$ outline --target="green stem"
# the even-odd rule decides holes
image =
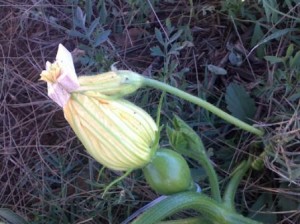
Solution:
[[[128,176],[133,170],[131,169],[127,171],[124,173],[124,174],[113,181],[107,186],[106,187],[104,190],[103,195],[102,193],[102,197],[103,199],[105,195],[108,190],[114,185]]]
[[[212,224],[211,222],[206,219],[202,217],[198,216],[198,217],[187,218],[183,219],[175,220],[162,221],[155,224],[200,224],[198,223],[205,224]]]
[[[208,176],[209,182],[210,184],[212,197],[218,202],[222,201],[221,200],[221,195],[219,187],[218,178],[216,173],[213,167],[211,162],[210,162],[208,158],[208,160],[203,159],[202,164],[201,164],[205,170]]]
[[[230,115],[217,107],[198,97],[192,95],[176,88],[162,82],[155,80],[147,78],[143,78],[143,83],[146,87],[147,86],[162,90],[172,94],[188,101],[206,109],[207,110],[223,119],[228,122],[244,130],[257,135],[259,136],[263,136],[264,132]]]
[[[216,200],[217,202],[221,202],[221,196],[218,179],[216,172],[210,160],[206,154],[206,152],[201,152],[200,155],[194,155],[193,159],[198,157],[198,161],[200,164],[204,169],[208,177],[209,183],[211,188],[211,192],[212,198]]]
[[[197,133],[187,124],[175,114],[173,122],[174,129],[167,127],[167,133],[171,144],[174,149],[184,155],[196,160],[204,169],[208,177],[210,188],[211,186],[211,192],[212,198],[216,200],[217,202],[222,203],[221,195],[219,186],[218,177],[216,172],[212,164],[201,139]],[[175,142],[179,141],[186,142],[185,150]],[[176,136],[180,138],[176,141]]]
[[[243,177],[250,167],[251,165],[251,160],[249,159],[248,161],[244,161],[238,165],[238,167],[234,170],[233,175],[226,187],[223,197],[223,201],[225,206],[232,211],[235,211],[235,205],[234,201],[237,190],[240,183]]]
[[[259,223],[229,210],[221,204],[212,199],[205,195],[193,192],[183,192],[185,193],[176,194],[168,197],[149,209],[137,218],[132,224],[153,224],[180,211],[187,209],[191,209],[195,210],[199,212],[212,223],[225,224],[257,224]]]

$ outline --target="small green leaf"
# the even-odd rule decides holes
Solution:
[[[279,57],[273,56],[266,56],[263,58],[272,64],[274,64],[278,63],[283,62],[283,59]]]
[[[254,123],[250,120],[253,119],[256,111],[255,101],[251,98],[243,87],[237,84],[233,83],[232,83],[227,87],[226,91],[225,100],[227,104],[227,108],[232,114],[234,116],[243,121],[252,124],[250,123]]]
[[[278,206],[281,212],[282,211],[286,211],[299,210],[300,208],[300,203],[297,197],[292,196],[287,194],[278,194]],[[299,190],[295,190],[294,186],[287,183],[281,183],[279,187],[279,189],[285,189],[291,191],[291,192],[295,191],[295,192],[299,193]]]
[[[84,39],[88,38],[86,36],[86,35],[83,34],[76,30],[69,30],[68,29],[67,34],[72,37],[76,37]]]
[[[171,36],[168,42],[168,44],[170,44],[177,40],[181,35],[183,30],[178,30],[176,33]]]
[[[91,23],[91,19],[93,14],[93,4],[92,0],[85,0],[85,4],[86,20],[87,24],[90,24]]]
[[[101,32],[95,40],[94,44],[92,45],[95,47],[96,47],[108,40],[108,36],[110,35],[111,31],[112,30],[108,30]]]
[[[289,57],[292,56],[292,55],[294,51],[294,44],[290,44],[287,49],[285,57]]]
[[[292,69],[299,68],[300,66],[300,51],[298,51],[295,55],[295,56],[290,58],[290,63],[289,61],[290,65],[290,68],[294,68]]]
[[[272,195],[267,193],[263,193],[257,198],[255,202],[250,209],[251,211],[248,216],[249,217],[257,221],[259,221],[266,224],[270,224],[277,223],[277,216],[275,212],[275,203],[272,198]]]
[[[170,143],[173,149],[182,154],[193,158],[195,154],[198,155],[200,154],[198,153],[202,153],[206,154],[204,146],[200,138],[196,132],[187,124],[182,120],[179,117],[175,116],[173,120],[173,125],[174,129],[168,126],[167,127],[167,133],[169,140]]]
[[[164,45],[165,44],[163,38],[161,31],[159,29],[155,28],[155,35],[157,40],[158,40],[161,45]]]
[[[262,44],[266,43],[271,40],[279,38],[285,35],[290,32],[295,31],[297,31],[297,29],[293,28],[287,28],[280,30],[276,30],[276,31],[265,38],[259,42],[256,46],[258,46]]]
[[[153,56],[165,57],[165,54],[164,54],[159,46],[154,46],[156,47],[153,47],[150,49],[152,57]]]
[[[73,24],[75,24],[75,26],[85,29],[86,18],[86,14],[85,16],[81,8],[79,7],[77,7],[75,12],[75,16],[73,18]]]
[[[179,45],[178,43],[174,43],[173,45],[172,43],[172,46],[170,50],[169,50],[167,54],[170,55],[179,55],[180,49],[181,51],[184,47],[184,45]]]
[[[261,27],[261,23],[260,22],[256,22],[255,25],[253,33],[251,40],[251,47],[254,47],[259,41],[260,40],[262,39],[264,35],[263,31]],[[263,46],[258,46],[256,50],[256,55],[260,58],[261,58],[265,55],[264,46],[262,45]]]
[[[86,33],[89,38],[91,35],[92,34],[99,23],[100,18],[96,18],[91,24],[87,31],[87,33]]]
[[[224,68],[210,64],[207,66],[207,68],[208,70],[216,75],[226,75],[227,73],[227,72]]]

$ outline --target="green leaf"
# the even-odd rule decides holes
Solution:
[[[263,58],[272,64],[274,64],[278,63],[283,62],[283,59],[279,57],[273,56],[266,56]]]
[[[177,43],[174,43],[171,48],[168,52],[168,55],[179,55],[179,51],[183,49],[184,48],[183,44],[182,46]]]
[[[88,38],[87,37],[87,36],[83,34],[76,30],[69,30],[68,29],[67,34],[72,37],[76,37],[84,39]]]
[[[0,221],[5,221],[5,223],[10,224],[27,224],[27,221],[20,216],[15,213],[9,209],[4,208],[0,208]]]
[[[173,125],[174,129],[169,126],[167,126],[167,134],[171,145],[174,150],[182,154],[190,157],[193,158],[195,154],[198,155],[200,154],[198,153],[202,153],[206,154],[204,146],[200,138],[196,132],[187,124],[177,116],[175,116],[173,120]]]
[[[155,35],[157,40],[158,40],[161,45],[164,45],[165,44],[163,38],[161,31],[159,29],[155,28]]]
[[[94,31],[99,23],[100,19],[101,18],[96,18],[91,24],[87,31],[87,33],[86,33],[89,38]]]
[[[287,58],[291,56],[292,56],[292,55],[294,51],[294,44],[290,44],[287,49],[285,57],[287,57]]]
[[[265,38],[259,42],[256,46],[258,46],[262,44],[266,43],[271,40],[279,38],[285,35],[290,32],[295,31],[297,31],[297,29],[293,28],[285,28],[287,29],[277,30],[273,33]]]
[[[165,54],[164,54],[159,46],[154,46],[156,47],[153,47],[150,49],[152,57],[153,56],[165,57]]]
[[[243,87],[237,84],[233,83],[232,83],[227,87],[226,91],[225,100],[227,104],[227,108],[232,114],[234,116],[241,120],[250,124],[254,122],[250,120],[253,119],[256,111],[255,103],[253,99],[251,98]]]
[[[253,211],[249,213],[248,217],[266,224],[272,224],[277,223],[277,216],[275,212],[275,207],[274,209],[275,204],[272,198],[272,194],[264,193],[257,198],[255,202],[251,207],[250,211]]]
[[[298,198],[288,194],[278,194],[278,206],[281,212],[282,211],[288,211],[299,210],[300,208],[300,203]],[[294,192],[299,194],[299,191],[297,186],[296,188],[294,184],[290,185],[287,183],[281,183],[279,187],[279,189],[286,189],[288,193],[289,192]]]
[[[207,66],[207,68],[208,70],[216,75],[226,75],[227,73],[227,72],[224,68],[210,64]]]
[[[253,33],[251,40],[251,47],[254,47],[259,41],[260,40],[263,38],[264,34],[262,29],[261,26],[260,22],[256,22],[255,25]],[[265,55],[264,46],[262,45],[263,46],[258,46],[256,51],[256,55],[260,58],[261,58]]]
[[[168,44],[170,44],[177,40],[181,35],[183,31],[184,30],[178,30],[176,33],[171,36],[168,42]]]
[[[85,0],[85,4],[86,20],[87,24],[90,24],[91,22],[92,17],[93,13],[93,4],[92,0]]]
[[[104,0],[100,1],[98,1],[97,7],[98,7],[100,22],[102,24],[106,24],[106,22],[108,15],[106,7],[106,4]]]
[[[77,7],[75,12],[75,16],[73,18],[73,25],[74,23],[75,27],[79,27],[83,29],[85,29],[86,18],[86,14],[85,16],[81,8],[79,7]]]
[[[300,51],[298,51],[295,55],[294,57],[291,57],[289,62],[290,64],[290,68],[291,68],[295,69],[300,67]]]
[[[101,32],[95,40],[93,46],[96,47],[103,43],[104,42],[108,40],[108,36],[110,35],[111,31],[112,30],[108,30]]]

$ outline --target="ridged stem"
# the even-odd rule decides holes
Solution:
[[[217,174],[213,166],[205,152],[200,152],[200,156],[195,154],[193,158],[194,158],[199,161],[200,164],[204,169],[208,177],[209,183],[211,188],[211,192],[212,198],[216,200],[217,202],[221,202],[222,201],[221,196],[218,179]]]
[[[193,192],[183,192],[185,193],[176,194],[168,197],[149,209],[135,220],[131,224],[153,224],[158,222],[169,216],[186,209],[192,209],[198,211],[203,217],[208,219],[211,223],[226,224],[257,224],[259,223],[236,213],[226,209],[224,206],[212,199],[202,194],[197,193]]]
[[[233,171],[233,175],[226,187],[223,197],[223,201],[225,206],[232,211],[235,211],[235,204],[234,202],[236,193],[239,185],[243,177],[250,167],[251,165],[251,160],[249,159],[248,161],[244,161],[238,165],[238,167]]]

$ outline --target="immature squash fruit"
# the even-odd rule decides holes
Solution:
[[[151,162],[143,168],[143,172],[146,179],[149,185],[158,193],[167,195],[181,192],[195,189],[195,186],[192,180],[190,169],[185,159],[178,153],[172,150],[166,149],[162,149],[157,151]]]

